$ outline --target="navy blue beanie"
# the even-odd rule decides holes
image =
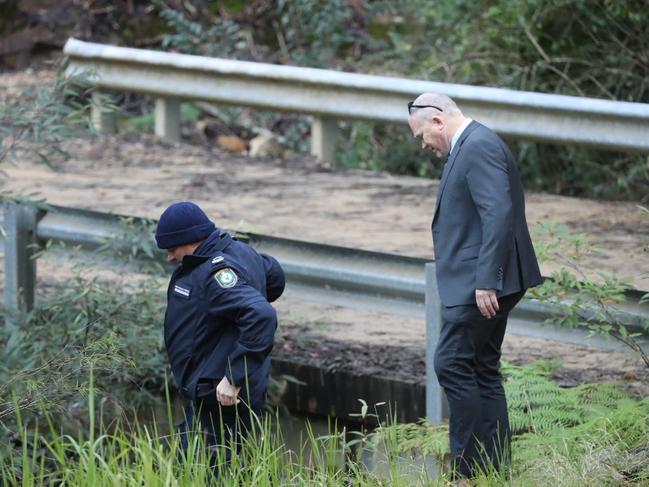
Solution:
[[[170,205],[162,214],[158,223],[155,237],[158,247],[162,249],[167,249],[200,241],[206,238],[216,229],[215,225],[207,216],[201,208],[192,202],[181,202]]]

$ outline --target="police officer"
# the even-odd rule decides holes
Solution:
[[[164,323],[165,344],[176,385],[186,401],[185,422],[181,428],[183,447],[187,448],[187,432],[201,428],[207,447],[224,446],[228,462],[232,445],[240,446],[242,436],[250,430],[253,416],[261,411],[264,406],[270,366],[270,354],[277,325],[276,312],[270,304],[282,294],[285,282],[282,268],[272,256],[258,253],[249,246],[220,231],[199,207],[191,202],[179,202],[168,207],[160,217],[155,237],[159,248],[166,249],[168,261],[180,264],[172,274],[167,293],[168,303]]]

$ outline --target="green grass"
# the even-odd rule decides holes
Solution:
[[[88,397],[88,428],[76,435],[62,434],[47,414],[42,415],[46,428],[20,429],[14,452],[0,458],[0,477],[3,485],[130,486],[197,486],[212,485],[208,458],[199,435],[191,436],[188,452],[182,452],[177,435],[162,435],[157,426],[171,421],[171,406],[164,421],[104,423],[104,418],[95,417],[94,391],[91,385]],[[240,455],[234,457],[230,466],[222,469],[216,485],[231,486],[376,486],[449,485],[446,475],[435,478],[422,465],[423,455],[443,456],[446,451],[446,426],[404,425],[380,426],[374,433],[353,435],[332,425],[328,434],[318,435],[308,425],[298,446],[291,448],[285,442],[276,416],[266,414],[254,423],[255,432],[244,442]],[[592,416],[590,420],[573,427],[557,427],[541,433],[529,432],[514,438],[512,467],[508,475],[488,471],[476,480],[476,486],[649,486],[649,398],[642,401],[629,401]],[[371,472],[359,459],[369,454],[375,467]],[[222,464],[224,450],[219,450],[216,456]],[[17,424],[23,424],[18,411]]]
[[[155,423],[149,426],[135,422],[128,425],[123,424],[109,429],[100,424],[94,434],[92,428],[77,437],[59,434],[55,426],[50,421],[48,435],[30,433],[24,428],[20,433],[21,448],[13,455],[0,459],[0,477],[4,485],[129,486],[210,486],[211,475],[208,458],[199,435],[191,436],[188,452],[183,452],[176,435],[164,436],[159,434]],[[231,486],[249,485],[256,486],[344,485],[377,486],[444,485],[441,479],[437,484],[426,478],[423,469],[416,465],[405,474],[393,468],[381,477],[374,476],[358,463],[344,459],[343,453],[351,453],[345,439],[345,431],[333,428],[328,435],[318,436],[308,427],[299,448],[291,450],[286,446],[276,419],[268,415],[258,420],[254,433],[244,442],[240,455],[234,457],[230,466],[222,469],[216,485]],[[218,463],[223,463],[223,449],[217,452]],[[418,469],[421,478],[412,477]]]

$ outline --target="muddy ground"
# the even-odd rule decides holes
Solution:
[[[430,234],[430,225],[439,181],[371,172],[333,169],[305,155],[286,159],[256,159],[224,152],[213,146],[163,143],[146,134],[127,134],[75,140],[66,145],[73,158],[53,169],[40,164],[23,161],[5,169],[7,176],[5,188],[21,194],[37,192],[53,204],[156,218],[168,204],[180,200],[192,200],[201,205],[218,225],[289,238],[430,258],[434,255]],[[275,353],[340,369],[359,370],[417,381],[424,378],[424,322],[290,299],[277,303],[283,323]],[[632,277],[637,288],[649,290],[649,276],[641,274],[646,266],[647,223],[633,203],[605,202],[531,193],[527,195],[527,215],[531,226],[553,218],[589,235],[602,249],[601,255],[586,262],[593,271],[612,271]],[[563,365],[557,372],[557,380],[566,386],[581,382],[624,379],[637,396],[649,395],[649,377],[637,360],[627,354],[516,336],[506,336],[503,358],[519,364],[539,358],[561,358]],[[0,84],[7,93],[30,80],[9,74],[0,76]],[[39,269],[41,278],[56,278],[59,266],[43,262]],[[552,269],[544,265],[543,271],[547,276]],[[43,81],[36,72],[35,83]]]

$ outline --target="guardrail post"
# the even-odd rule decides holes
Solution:
[[[426,319],[426,416],[429,421],[435,424],[440,422],[449,415],[447,401],[442,389],[438,383],[434,368],[434,354],[438,341],[442,322],[441,319],[441,303],[438,290],[434,263],[427,263],[425,267],[426,271],[426,284],[425,297]]]
[[[156,98],[155,103],[155,135],[168,141],[172,142],[176,142],[180,141],[180,124],[181,120],[180,107],[180,100],[169,98]]]
[[[91,112],[91,120],[94,127],[97,132],[105,134],[115,133],[116,129],[116,117],[114,112],[107,109],[106,102],[108,95],[105,93],[95,91],[92,93]]]
[[[311,128],[311,154],[315,156],[318,160],[332,162],[334,161],[338,128],[337,120],[331,117],[317,116],[313,118]]]
[[[14,330],[18,320],[33,308],[36,282],[36,261],[33,257],[36,251],[36,238],[37,210],[31,207],[15,204],[6,204],[4,213],[5,247],[5,304],[7,312],[5,324],[9,330]]]

